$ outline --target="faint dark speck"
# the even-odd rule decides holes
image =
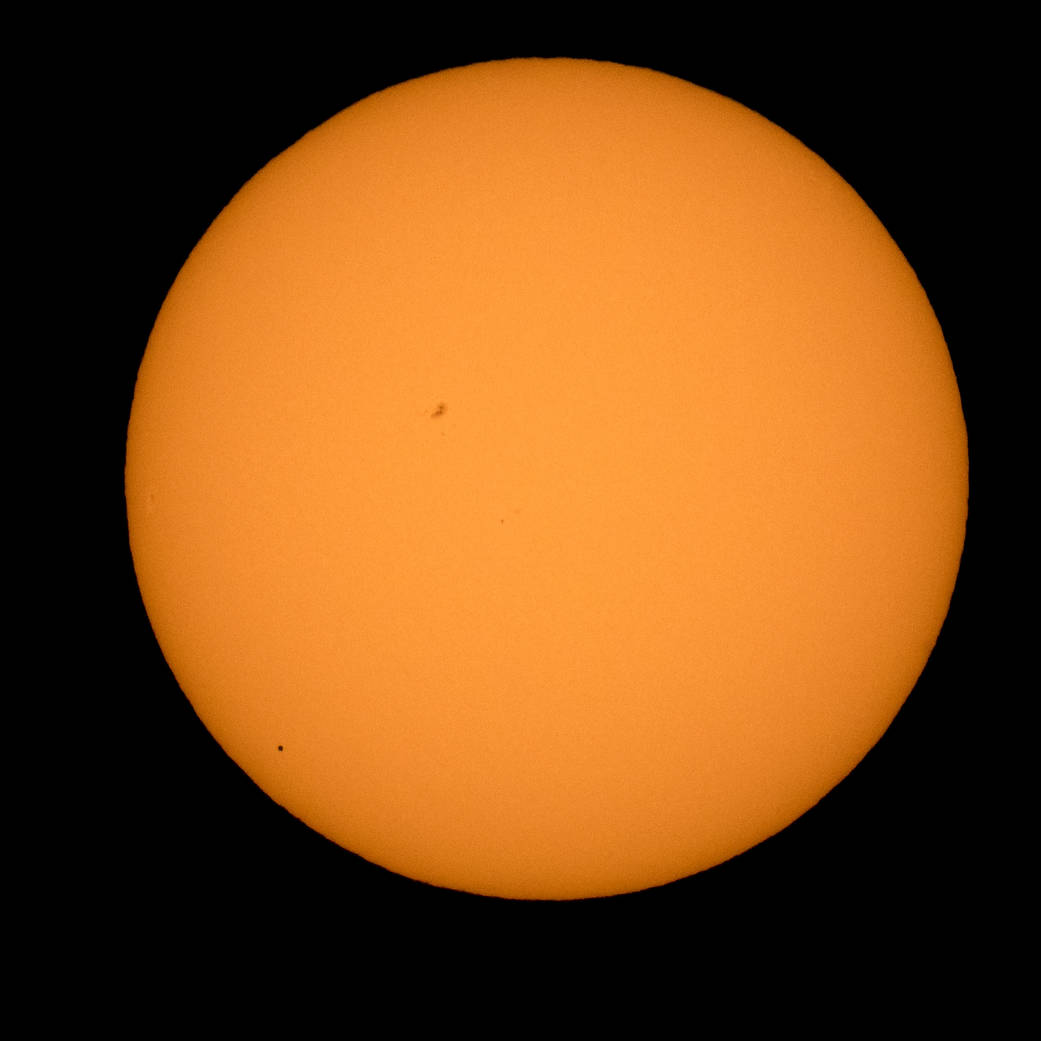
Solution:
[[[278,747],[278,751],[283,751],[283,747],[284,746],[280,745],[276,747]]]
[[[435,410],[431,414],[431,418],[437,418],[441,416],[445,413],[446,407],[445,402],[440,402]]]

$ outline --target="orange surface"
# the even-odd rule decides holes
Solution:
[[[962,550],[968,488],[966,433],[950,356],[923,290],[895,244],[851,187],[793,137],[733,101],[663,74],[608,63],[534,59],[469,66],[407,82],[354,104],[266,166],[223,211],[185,264],[159,315],[138,376],[128,438],[126,485],[131,547],[144,602],[167,662],[210,733],[269,795],[322,834],[388,869],[441,886],[509,897],[569,899],[653,887],[719,863],[787,826],[843,778],[884,732],[923,669],[947,610]]]

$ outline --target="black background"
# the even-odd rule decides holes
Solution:
[[[663,933],[710,926],[749,930],[772,921],[811,932],[844,929],[850,936],[956,937],[989,899],[979,879],[992,850],[980,763],[991,725],[980,713],[984,617],[982,579],[991,477],[985,464],[985,347],[975,294],[986,215],[978,197],[976,152],[990,147],[976,59],[966,38],[834,32],[828,46],[797,32],[783,46],[768,33],[753,49],[746,40],[664,26],[638,40],[626,32],[534,38],[507,32],[470,44],[442,28],[409,45],[322,27],[268,40],[261,49],[199,31],[170,49],[148,34],[84,72],[85,101],[73,118],[88,129],[98,183],[86,242],[105,244],[107,293],[99,296],[105,340],[97,402],[107,434],[103,454],[104,580],[115,609],[105,613],[103,708],[97,709],[82,783],[91,839],[73,856],[92,863],[76,899],[121,926],[163,931],[189,924],[203,934],[218,933],[231,918],[271,929],[290,922],[331,933],[374,923],[450,923],[509,930],[531,924],[547,930],[644,925]],[[943,327],[959,380],[969,432],[972,470],[968,538],[950,613],[925,673],[881,742],[834,792],[778,836],[707,873],[639,894],[560,904],[505,901],[442,890],[405,879],[363,861],[313,833],[262,794],[206,733],[165,665],[137,592],[127,541],[122,471],[134,378],[155,317],[186,256],[227,201],[259,168],[310,129],[362,97],[404,79],[480,60],[540,55],[596,58],[659,69],[734,98],[785,128],[831,164],[873,208],[913,266]]]

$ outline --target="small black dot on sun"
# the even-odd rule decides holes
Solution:
[[[283,751],[283,747],[282,745],[278,745],[277,747],[279,752]]]

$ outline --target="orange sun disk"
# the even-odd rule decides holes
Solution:
[[[915,274],[871,210],[827,164],[784,131],[734,101],[664,74],[600,61],[525,59],[467,66],[408,81],[352,105],[265,166],[222,211],[183,267],[158,316],[138,376],[128,434],[126,488],[131,548],[144,603],[166,661],[210,734],[269,796],[322,835],[390,870],[443,887],[516,898],[569,899],[646,889],[717,865],[786,827],[844,778],[883,734],[921,673],[948,609],[963,546],[968,482],[966,434],[957,384],[941,330]]]

